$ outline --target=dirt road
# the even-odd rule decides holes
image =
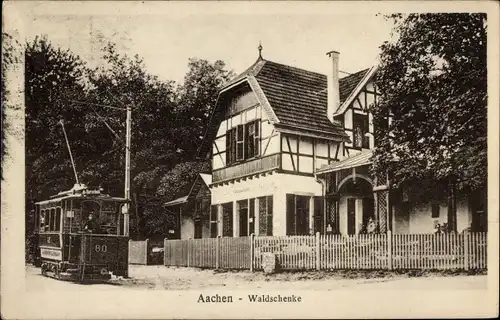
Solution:
[[[312,290],[365,289],[389,290],[400,289],[404,290],[425,289],[438,290],[459,289],[487,289],[487,275],[467,276],[463,275],[438,277],[431,275],[416,277],[412,277],[407,274],[395,274],[375,272],[364,274],[365,278],[358,274],[335,272],[337,273],[317,272],[281,273],[273,275],[266,275],[260,272],[252,273],[248,271],[234,272],[215,272],[211,270],[205,270],[186,268],[171,268],[160,266],[131,266],[129,272],[131,279],[112,281],[108,284],[100,284],[84,285],[67,282],[59,281],[41,276],[38,269],[31,267],[26,267],[26,290],[32,291],[75,290],[82,291],[99,289],[100,290],[122,290],[143,289],[166,290],[227,289],[289,289]]]

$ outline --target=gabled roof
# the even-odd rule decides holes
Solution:
[[[278,130],[282,126],[289,130],[294,129],[300,132],[318,133],[326,137],[342,140],[348,139],[347,135],[340,124],[332,123],[327,116],[327,75],[290,66],[259,58],[252,66],[224,85],[220,92],[219,97],[205,135],[203,144],[199,152],[203,154],[209,150],[210,143],[205,140],[212,141],[216,133],[218,125],[223,118],[224,112],[220,110],[224,100],[222,96],[225,91],[229,91],[231,87],[238,86],[243,82],[248,81],[256,94],[264,109],[268,107],[272,109],[272,113],[269,117]],[[340,79],[339,87],[340,93],[340,103],[343,104],[370,69],[365,69]]]
[[[165,207],[173,206],[186,203],[195,196],[200,189],[203,182],[208,188],[212,182],[212,176],[211,174],[199,173],[192,185],[191,189],[187,195],[170,201],[164,204]]]

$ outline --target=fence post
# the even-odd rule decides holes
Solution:
[[[220,261],[220,236],[218,235],[216,239],[216,269],[219,269]]]
[[[253,272],[253,268],[254,252],[254,241],[255,235],[256,234],[252,233],[249,238],[250,240],[250,272]]]
[[[469,270],[469,232],[466,230],[464,233],[464,268],[465,270]]]
[[[163,265],[166,266],[167,264],[167,238],[164,238],[164,261]]]
[[[131,243],[132,241],[129,237],[128,244],[128,261],[127,261],[129,265],[131,262],[131,251],[132,253],[131,247]]]
[[[388,262],[387,266],[389,270],[392,270],[393,266],[392,265],[393,260],[392,247],[393,237],[392,239],[392,234],[391,230],[388,230],[387,233],[387,250]]]
[[[321,265],[321,257],[320,252],[321,254],[320,245],[321,247],[320,240],[320,232],[316,232],[315,242],[316,258],[316,270],[320,270]]]

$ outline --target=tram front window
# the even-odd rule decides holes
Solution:
[[[91,232],[94,234],[110,234],[116,235],[117,231],[118,215],[116,203],[112,203],[108,204],[105,203],[101,206],[98,202],[92,201],[85,201],[82,206],[83,212],[83,226],[82,230],[85,232]]]

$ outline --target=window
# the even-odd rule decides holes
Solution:
[[[259,149],[260,141],[259,130],[259,126],[260,122],[258,121],[255,121],[245,124],[246,128],[246,159],[252,158],[258,156],[259,156]]]
[[[239,235],[240,237],[247,236],[249,235],[248,231],[249,211],[248,204],[248,200],[242,200],[237,202],[238,206],[239,222]]]
[[[369,132],[368,115],[354,114],[353,121],[353,146],[357,148],[369,148],[369,137],[365,134]]]
[[[245,145],[244,144],[244,133],[245,129],[244,125],[239,125],[237,126],[236,135],[236,161],[240,161],[245,159],[244,150]]]
[[[287,222],[286,235],[309,235],[309,202],[311,197],[306,196],[302,196],[291,194],[286,194],[286,210]]]
[[[246,124],[238,125],[238,126],[227,131],[226,142],[226,159],[227,165],[255,157],[260,155],[260,129],[259,131],[260,120],[256,120]]]
[[[61,223],[61,209],[59,206],[57,209],[56,207],[55,218],[55,227],[54,231],[60,231]]]
[[[432,218],[439,218],[440,214],[440,207],[438,203],[433,203],[431,204]]]
[[[40,227],[39,231],[42,232],[46,231],[45,230],[46,222],[47,218],[46,216],[46,212],[45,210],[41,210],[40,213]]]
[[[210,217],[210,234],[211,238],[216,238],[218,235],[218,207],[217,205],[213,205],[211,206]]]

